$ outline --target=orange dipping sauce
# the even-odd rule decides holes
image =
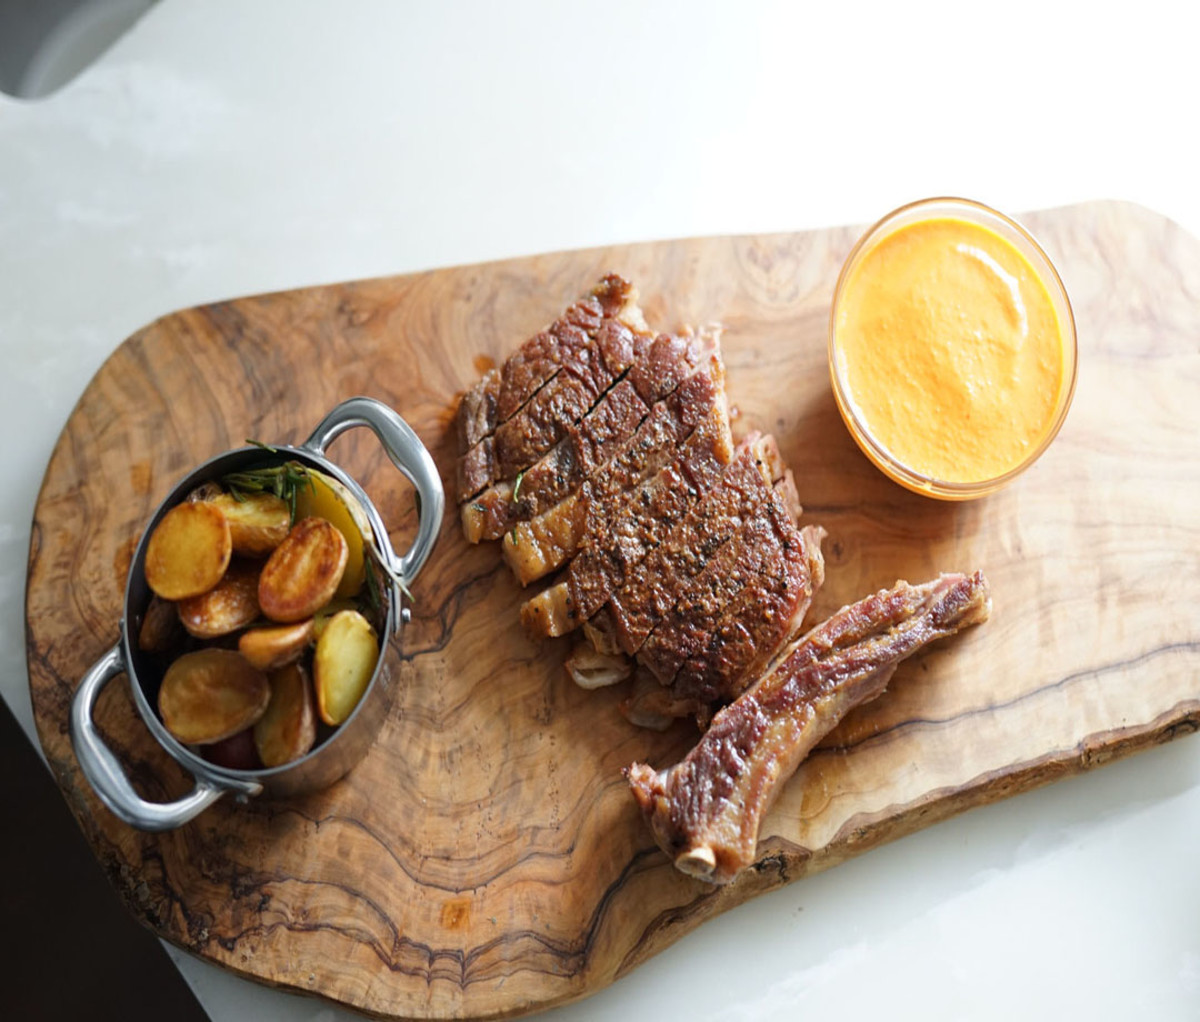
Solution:
[[[848,261],[838,286],[831,325],[831,366],[839,405],[860,446],[891,477],[915,490],[956,499],[988,493],[1037,458],[1061,426],[1074,384],[1075,337],[1065,290],[1045,255],[1019,227],[992,211],[961,200],[934,200],[898,211],[867,234]],[[920,206],[939,206],[918,215],[900,216]]]

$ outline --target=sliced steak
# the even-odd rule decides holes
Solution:
[[[612,594],[604,614],[589,623],[588,636],[599,650],[619,649],[629,655],[635,654],[657,624],[674,607],[688,582],[703,570],[711,558],[771,494],[770,465],[765,450],[775,442],[756,433],[740,442],[733,461],[716,487],[692,508],[656,549],[633,569],[624,585]],[[600,632],[611,632],[612,642],[600,638]]]
[[[677,602],[637,652],[639,661],[665,685],[674,686],[682,669],[692,661],[675,694],[705,702],[732,697],[743,673],[728,673],[743,665],[738,655],[723,663],[723,642],[736,639],[740,647],[757,644],[773,654],[800,623],[793,620],[797,610],[802,618],[814,591],[811,569],[815,555],[809,550],[815,539],[818,559],[821,533],[802,535],[783,502],[772,492],[756,504],[747,520],[686,587]]]
[[[615,274],[609,274],[600,280],[585,297],[570,306],[556,322],[529,340],[499,368],[491,370],[461,398],[456,420],[460,456],[494,432],[495,428],[513,415],[572,358],[576,348],[595,336],[605,318],[620,320],[635,331],[647,332],[632,284]]]
[[[620,382],[613,386],[579,423],[567,426],[564,438],[512,482],[498,482],[464,504],[460,513],[465,537],[471,542],[499,539],[517,523],[540,514],[569,495],[611,459],[645,419],[654,404],[670,395],[687,375],[692,373],[716,351],[716,340],[710,337],[679,337],[660,334]]]
[[[781,789],[811,749],[855,706],[881,694],[898,663],[925,645],[986,619],[991,608],[986,581],[979,572],[971,576],[947,575],[918,587],[902,582],[843,609],[792,645],[778,665],[714,718],[710,727],[683,761],[662,772],[636,762],[625,771],[633,792],[655,839],[680,870],[713,883],[726,884],[754,860],[760,823]]]
[[[576,551],[589,531],[589,514],[595,528],[620,495],[630,491],[674,459],[678,448],[700,424],[716,415],[728,421],[724,389],[724,367],[719,355],[713,352],[702,369],[685,378],[667,399],[656,404],[632,436],[624,442],[610,460],[571,495],[528,521],[517,523],[504,537],[502,548],[505,559],[523,585],[542,577],[562,566]]]
[[[583,624],[607,602],[613,591],[623,583],[628,572],[657,544],[697,501],[718,482],[734,453],[724,401],[714,406],[710,415],[678,448],[675,458],[662,470],[616,500],[592,501],[588,510],[584,541],[568,568],[566,579],[529,601],[521,608],[522,621],[531,635],[558,636]]]
[[[798,633],[817,589],[824,580],[824,563],[819,546],[825,530],[813,525],[792,533],[759,572],[725,608],[724,614],[704,645],[680,667],[669,687],[676,699],[721,705],[737,697],[770,664],[788,641]]]
[[[617,320],[603,320],[595,337],[591,337],[571,325],[563,329],[579,334],[582,339],[554,377],[538,390],[520,410],[498,426],[490,437],[486,437],[460,457],[458,465],[458,495],[460,501],[473,497],[494,482],[513,479],[565,436],[568,428],[583,418],[609,389],[652,344],[653,338],[646,334],[636,333]]]

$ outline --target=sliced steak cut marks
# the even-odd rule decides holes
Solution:
[[[609,389],[652,344],[653,338],[647,334],[635,333],[618,321],[605,319],[592,339],[576,327],[563,328],[580,336],[580,343],[572,345],[570,359],[564,362],[558,373],[535,393],[518,412],[497,426],[496,431],[462,454],[458,463],[458,495],[460,501],[469,499],[496,481],[514,479],[517,473],[530,466],[565,435],[568,428],[584,417]]]
[[[582,545],[568,567],[566,579],[532,599],[521,608],[522,621],[531,636],[560,636],[584,623],[606,603],[611,593],[625,581],[626,575],[720,479],[733,454],[727,410],[723,399],[678,449],[675,457],[665,468],[616,500],[594,501],[589,506]]]
[[[986,580],[978,572],[971,576],[947,575],[918,587],[904,582],[844,608],[789,647],[779,664],[715,717],[710,727],[683,761],[662,772],[636,762],[625,771],[632,791],[656,840],[680,871],[722,885],[753,862],[761,821],[782,788],[814,745],[854,706],[880,695],[899,662],[929,643],[986,619],[991,608]]]
[[[781,550],[776,550],[758,573],[726,606],[724,614],[701,648],[684,662],[669,685],[674,696],[681,700],[694,700],[707,704],[723,704],[737,697],[775,658],[784,646],[800,629],[814,594],[824,580],[824,564],[820,546],[825,530],[809,525],[783,541]],[[752,559],[743,555],[745,564]]]
[[[634,287],[616,274],[609,274],[600,280],[585,297],[573,304],[549,327],[528,340],[499,368],[491,370],[461,397],[456,421],[460,456],[493,432],[495,428],[513,415],[572,358],[574,348],[596,334],[605,318],[619,320],[636,332],[647,332]]]
[[[517,523],[540,514],[569,495],[611,459],[645,419],[654,404],[670,395],[680,382],[708,360],[718,348],[713,337],[680,337],[660,334],[651,344],[648,351],[631,366],[628,373],[576,424],[569,425],[562,440],[513,481],[496,483],[462,505],[461,517],[464,534],[470,542],[499,539]]]
[[[592,528],[597,528],[619,498],[674,460],[680,446],[702,422],[717,416],[727,424],[727,410],[724,391],[724,367],[719,355],[713,352],[701,369],[686,377],[669,397],[655,405],[636,431],[597,472],[569,496],[528,521],[517,523],[504,537],[502,548],[504,557],[523,586],[559,568],[573,556]]]
[[[587,633],[599,650],[616,649],[633,656],[661,619],[674,607],[688,582],[703,570],[711,558],[771,494],[771,462],[766,450],[775,446],[772,438],[753,433],[739,444],[734,459],[715,488],[693,507],[655,550],[633,569],[624,585],[612,594],[604,614],[592,620]],[[610,632],[611,640],[599,638],[601,632]]]

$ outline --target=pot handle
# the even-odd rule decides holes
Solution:
[[[103,803],[122,821],[141,830],[157,832],[173,829],[192,819],[214,802],[227,790],[205,779],[197,779],[193,790],[181,799],[166,803],[155,803],[142,799],[132,786],[116,756],[104,743],[95,725],[92,714],[99,694],[108,682],[127,669],[119,641],[87,671],[82,679],[72,702],[69,725],[72,744],[81,769]],[[244,782],[245,794],[257,794],[262,787],[255,782]]]
[[[392,566],[405,584],[412,581],[431,553],[440,529],[444,512],[444,492],[437,469],[430,454],[412,428],[392,409],[378,400],[365,397],[355,397],[342,402],[330,412],[301,447],[324,457],[329,443],[348,429],[365,426],[376,435],[392,463],[416,488],[418,500],[418,531],[411,548]],[[386,535],[379,538],[390,553]]]

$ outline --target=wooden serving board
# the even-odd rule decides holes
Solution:
[[[861,456],[841,422],[827,381],[826,328],[833,283],[858,229],[664,242],[558,254],[236,300],[172,314],[127,339],[90,383],[57,443],[36,509],[26,598],[32,699],[43,748],[84,833],[132,912],[169,941],[241,974],[389,1017],[443,1018],[511,1016],[580,997],[604,986],[726,908],[952,814],[1091,767],[1200,727],[1200,564],[1196,526],[1200,497],[1200,243],[1160,216],[1131,205],[1101,202],[1027,216],[1061,270],[1077,312],[1081,362],[1075,404],[1057,442],[1035,467],[1008,489],[972,504],[935,503],[893,485]],[[196,463],[247,438],[298,442],[337,401],[362,392],[396,406],[431,448],[451,492],[455,395],[610,268],[636,281],[652,325],[722,321],[736,431],[772,430],[797,478],[807,521],[826,526],[827,577],[814,617],[902,577],[918,582],[945,570],[984,569],[994,589],[993,620],[901,666],[886,696],[852,714],[805,763],[765,823],[758,864],[724,890],[679,875],[648,838],[620,773],[634,759],[672,763],[696,738],[686,723],[663,735],[635,730],[617,712],[620,691],[582,692],[561,670],[568,643],[531,644],[516,624],[521,594],[492,545],[469,547],[448,514],[436,552],[415,586],[414,620],[403,637],[403,693],[374,750],[348,777],[320,795],[240,806],[225,800],[173,834],[139,834],[106,812],[81,776],[67,738],[68,706],[80,675],[115,639],[127,564],[143,523],[174,481]],[[189,784],[140,723],[123,682],[108,688],[97,711],[103,731],[148,797],[177,797]],[[412,494],[368,437],[352,436],[335,444],[332,454],[367,486],[402,550],[414,530]]]

